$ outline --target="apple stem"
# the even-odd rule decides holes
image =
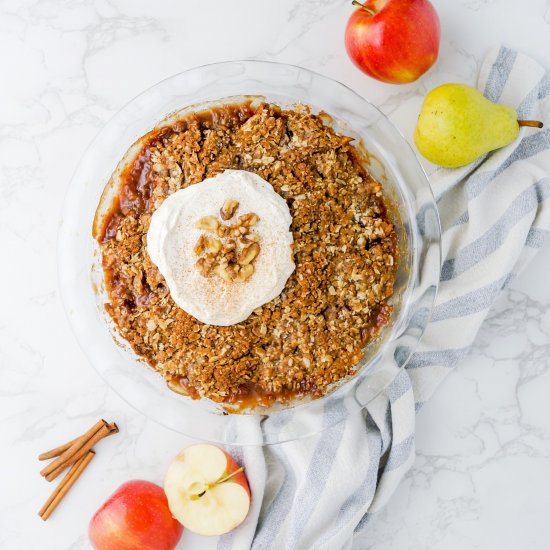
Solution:
[[[191,494],[190,499],[193,500],[197,500],[202,497],[205,493],[215,485],[223,483],[227,481],[236,475],[244,471],[244,465],[230,474],[223,477],[214,482],[207,484],[205,488],[200,493]]]
[[[362,9],[372,16],[376,15],[376,12],[375,12],[359,2],[358,0],[352,0],[352,5]]]
[[[216,481],[214,484],[220,484],[228,480],[238,474],[244,471],[244,466],[241,467],[230,474]]]
[[[518,120],[518,125],[521,127],[530,127],[541,128],[543,127],[543,123],[541,121],[531,120]]]

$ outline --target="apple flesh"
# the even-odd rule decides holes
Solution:
[[[227,533],[243,522],[250,508],[250,490],[246,477],[233,458],[223,450],[213,445],[205,444],[197,444],[184,449],[174,460],[169,467],[165,479],[164,488],[172,515],[185,526],[184,527],[197,534],[212,536]]]
[[[369,0],[363,4],[352,2],[360,6],[351,16],[348,22],[345,35],[345,43],[348,54],[357,67],[370,76],[384,82],[399,84],[414,82],[434,64],[438,56],[440,40],[440,25],[438,15],[431,3],[427,0]]]
[[[155,484],[141,480],[133,480],[121,485],[93,516],[89,526],[89,537],[94,550],[173,550],[182,536],[183,528],[179,522],[173,518],[169,508],[166,496],[162,488]]]

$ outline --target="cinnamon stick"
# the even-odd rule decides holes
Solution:
[[[51,450],[46,452],[39,455],[38,459],[41,461],[57,457],[69,448],[75,443],[78,438],[72,440]]]
[[[89,463],[95,455],[94,451],[89,450],[89,451],[74,463],[69,471],[50,496],[39,512],[39,516],[45,521],[48,519],[61,501],[80,476]]]
[[[111,434],[119,432],[116,423],[108,424],[105,422],[95,434],[81,445],[75,444],[67,450],[56,459],[43,469],[40,473],[49,481],[56,479],[62,471],[85,455],[97,442]]]
[[[72,445],[79,444],[80,447],[87,441],[97,432],[101,429],[101,427],[107,424],[106,420],[101,419],[93,426],[86,432],[82,435],[64,444],[39,455],[39,460],[45,460],[56,457],[60,455],[69,449]]]

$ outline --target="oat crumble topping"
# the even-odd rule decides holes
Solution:
[[[362,354],[361,348],[375,337],[388,320],[392,307],[386,301],[392,295],[397,256],[395,229],[388,218],[381,187],[360,165],[361,155],[347,136],[339,135],[318,117],[304,110],[282,110],[266,103],[256,108],[246,103],[193,114],[147,136],[138,155],[121,176],[121,189],[98,237],[102,251],[107,293],[111,301],[105,306],[121,334],[139,355],[164,376],[172,388],[183,393],[227,403],[266,404],[300,395],[323,396],[330,384],[352,373]],[[152,212],[172,193],[227,169],[251,170],[269,182],[288,203],[293,219],[294,259],[296,267],[281,295],[254,311],[246,321],[227,327],[204,325],[174,304],[163,278],[146,253],[146,236]],[[219,229],[228,225],[213,217],[218,226],[207,229],[207,237],[221,243]],[[238,206],[222,204],[219,217],[224,221],[232,219]],[[218,246],[209,241],[196,244],[203,254],[213,253]]]

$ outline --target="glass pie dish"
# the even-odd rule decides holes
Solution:
[[[390,383],[404,366],[417,345],[429,319],[438,284],[440,264],[440,230],[436,207],[428,181],[411,148],[403,137],[379,110],[342,84],[302,68],[283,64],[257,61],[235,61],[203,66],[179,74],[160,82],[131,101],[106,124],[83,156],[69,187],[64,206],[58,245],[58,262],[61,296],[76,337],[93,366],[114,391],[143,414],[163,425],[191,437],[227,444],[250,445],[275,444],[304,437],[327,428],[362,410]],[[179,115],[209,107],[238,102],[251,97],[288,108],[301,104],[309,105],[313,113],[324,112],[331,116],[331,125],[337,132],[353,137],[357,146],[364,149],[367,168],[382,185],[391,205],[389,212],[397,231],[400,256],[395,277],[392,317],[377,338],[366,346],[355,375],[341,380],[324,397],[310,400],[303,399],[229,415],[221,406],[207,399],[194,400],[171,391],[162,377],[142,361],[118,334],[105,310],[106,297],[98,243],[92,237],[92,223],[105,185],[130,146],[144,134]]]

